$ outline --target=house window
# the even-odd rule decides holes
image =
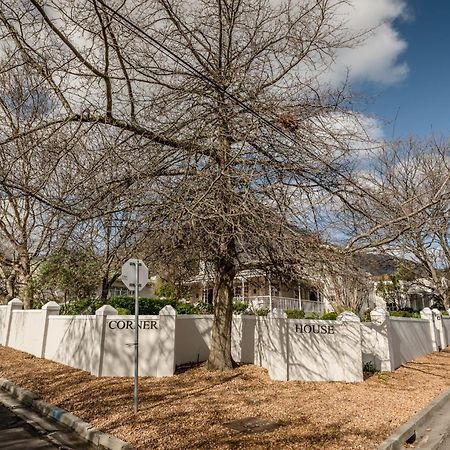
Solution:
[[[134,293],[134,291],[129,290],[125,287],[111,287],[109,290],[109,295],[110,297],[119,296],[132,296]]]

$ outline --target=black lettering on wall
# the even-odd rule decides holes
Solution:
[[[124,329],[129,330],[134,330],[134,320],[112,320],[108,322],[108,328],[112,330],[116,330],[117,329],[122,330]],[[138,325],[139,329],[149,330],[158,329],[158,320],[139,320]]]

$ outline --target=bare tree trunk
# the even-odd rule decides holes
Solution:
[[[109,290],[111,283],[110,283],[108,275],[105,275],[102,280],[102,284],[101,293],[100,299],[102,304],[106,304],[108,297]]]
[[[23,308],[26,309],[32,309],[33,307],[33,293],[30,284],[32,280],[31,281],[31,276],[27,275],[27,276],[23,277],[21,283],[21,287],[19,290],[19,297],[20,299],[23,303]]]
[[[14,270],[12,270],[9,276],[6,278],[5,283],[6,288],[7,292],[6,299],[7,302],[14,298],[16,295],[16,274]]]
[[[228,370],[233,368],[233,361],[231,355],[231,340],[232,318],[233,282],[236,272],[236,268],[231,261],[222,261],[218,264],[214,294],[214,318],[212,332],[210,351],[208,362],[208,370]]]

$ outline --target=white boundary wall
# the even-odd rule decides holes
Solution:
[[[285,312],[276,310],[267,317],[247,316],[234,316],[232,327],[232,356],[236,362],[256,364],[267,369],[271,378],[278,380],[337,381],[362,382],[362,364],[371,361],[378,370],[389,371],[418,356],[446,347],[450,341],[450,317],[442,316],[438,310],[423,309],[421,319],[409,319],[390,317],[386,311],[378,308],[371,312],[372,323],[360,323],[359,318],[351,313],[345,312],[335,321],[287,319]],[[6,306],[0,306],[0,343],[4,345],[90,372],[97,376],[133,376],[134,316],[119,316],[113,307],[106,305],[99,309],[94,316],[59,316],[59,305],[50,301],[40,310],[22,310],[22,302],[15,298]],[[157,316],[139,316],[140,338],[139,372],[141,376],[167,376],[174,374],[176,366],[203,361],[208,358],[213,320],[211,315],[177,315],[172,306],[165,306]]]
[[[213,319],[211,315],[178,315],[176,318],[175,341],[175,359],[176,365],[179,365],[204,361],[208,358],[212,325]]]
[[[421,313],[421,319],[390,317],[388,312],[381,308],[376,308],[371,313],[371,323],[361,323],[363,363],[371,362],[377,370],[388,371],[394,370],[403,364],[425,354],[445,348],[450,342],[445,330],[450,330],[450,319],[444,319],[439,310],[426,308]]]
[[[442,316],[442,320],[443,328],[445,334],[447,345],[450,345],[450,315],[448,316]],[[448,311],[449,315],[450,313],[450,308]]]

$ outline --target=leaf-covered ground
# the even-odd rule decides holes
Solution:
[[[0,375],[38,394],[44,399],[71,412],[97,427],[129,442],[139,449],[249,448],[330,449],[373,449],[399,426],[450,385],[450,351],[430,354],[407,364],[390,374],[373,375],[361,383],[276,382],[270,380],[265,369],[247,364],[227,373],[210,373],[202,366],[187,370],[172,377],[158,378],[140,378],[140,411],[136,417],[133,412],[133,380],[129,378],[95,378],[88,373],[0,346]],[[228,427],[227,423],[251,417],[276,423],[277,427],[268,431],[237,431]]]

